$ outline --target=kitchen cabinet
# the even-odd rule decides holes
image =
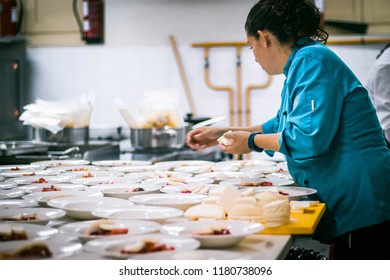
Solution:
[[[21,29],[21,33],[28,37],[32,45],[82,45],[83,43],[80,37],[80,33],[78,25],[72,9],[72,0],[23,0],[23,16]],[[81,13],[82,7],[82,1],[78,0],[77,3],[79,13]]]
[[[386,0],[340,0],[336,1],[332,0],[325,0],[324,5],[324,16],[325,20],[340,21],[358,23],[364,23],[368,24],[367,33],[369,34],[390,33],[390,1]],[[345,33],[345,30],[338,30],[330,26],[329,29],[330,33]]]

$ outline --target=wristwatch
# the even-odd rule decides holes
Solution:
[[[257,147],[254,141],[255,136],[259,134],[263,134],[260,132],[254,132],[256,133],[251,133],[248,138],[248,146],[251,151],[260,152],[261,152],[265,149]]]

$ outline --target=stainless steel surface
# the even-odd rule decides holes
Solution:
[[[89,128],[88,127],[84,128],[65,128],[57,133],[55,134],[46,129],[42,128],[32,128],[33,133],[33,137],[34,141],[39,142],[55,142],[64,143],[83,144],[88,143],[89,139]]]
[[[130,132],[130,136],[131,144],[134,149],[165,148],[173,148],[178,149],[183,147],[185,143],[185,137],[186,131],[184,127],[180,128],[165,128],[159,129],[155,128],[139,129],[135,129],[131,128]]]
[[[29,141],[2,141],[4,142],[0,142],[0,156],[10,156],[22,154],[31,153],[45,152],[49,149],[47,144],[35,144]]]

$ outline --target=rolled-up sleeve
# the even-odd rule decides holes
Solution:
[[[337,77],[337,69],[331,69],[331,63],[327,63],[327,61],[310,55],[296,57],[289,70],[285,86],[286,93],[284,97],[288,99],[285,104],[289,104],[284,125],[280,129],[281,134],[279,138],[280,152],[292,158],[299,160],[312,158],[329,149],[330,144],[337,131],[344,99],[344,95]]]

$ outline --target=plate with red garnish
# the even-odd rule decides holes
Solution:
[[[221,248],[233,246],[242,241],[246,236],[259,233],[266,227],[260,223],[244,221],[222,220],[200,220],[194,221],[172,223],[163,225],[160,232],[177,236],[183,236],[192,237],[200,241],[201,244],[201,248]]]

